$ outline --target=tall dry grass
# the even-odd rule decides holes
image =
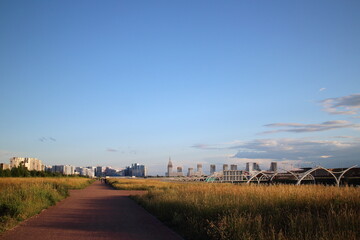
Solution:
[[[81,178],[0,178],[0,232],[4,231],[15,226],[19,222],[32,216],[40,212],[44,209],[52,205],[68,196],[68,189],[78,189],[83,188],[91,183],[92,180]]]
[[[297,186],[291,185],[277,185],[269,186],[196,183],[180,184],[173,183],[164,187],[164,183],[159,183],[158,189],[153,181],[147,194],[140,196],[134,196],[134,199],[147,209],[176,230],[187,239],[218,239],[292,239],[296,240],[305,239],[354,239],[360,239],[360,189],[352,187],[341,187],[310,185]],[[133,182],[135,187],[138,183]]]
[[[121,178],[123,179],[115,178],[110,178],[106,180],[111,186],[119,190],[143,190],[160,189],[164,189],[173,186],[173,184],[169,182],[160,181],[159,179],[127,179]]]

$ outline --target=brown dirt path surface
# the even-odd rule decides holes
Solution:
[[[79,240],[112,240],[116,239],[123,240],[178,240],[183,239],[150,214],[128,197],[128,196],[137,192],[133,191],[114,190],[108,186],[99,182],[95,182],[90,186],[82,190],[72,190],[69,197],[59,203],[55,206],[49,208],[38,215],[22,223],[18,226],[0,235],[0,240],[70,240],[74,239]]]

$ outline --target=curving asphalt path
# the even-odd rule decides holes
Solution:
[[[114,190],[108,186],[99,182],[95,182],[90,186],[82,190],[72,190],[69,197],[59,203],[55,206],[49,208],[38,215],[29,219],[13,229],[6,232],[0,236],[0,240],[88,240],[113,240],[117,239],[122,240],[178,240],[183,239],[150,214],[128,197],[131,194],[137,193],[141,194],[141,191],[132,191]]]

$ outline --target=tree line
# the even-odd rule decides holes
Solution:
[[[19,167],[14,167],[10,169],[0,169],[0,177],[58,177],[67,176],[63,174],[58,172],[43,171],[39,171],[33,170],[29,171],[27,168],[22,165],[17,166]]]

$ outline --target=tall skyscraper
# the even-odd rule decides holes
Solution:
[[[169,160],[167,168],[167,174],[165,174],[169,177],[173,175],[172,171],[173,173],[173,165],[171,161],[171,159],[169,156]]]
[[[277,162],[271,162],[270,167],[270,171],[277,172]]]
[[[228,169],[228,164],[223,164],[223,171],[229,170]]]
[[[189,177],[194,176],[194,169],[192,168],[188,168],[188,171],[187,176]]]
[[[96,169],[96,174],[94,174],[98,177],[102,177],[103,173],[103,169],[102,166],[97,166]]]
[[[212,164],[210,166],[210,175],[214,174],[216,171],[216,165]]]
[[[197,164],[197,174],[195,174],[200,176],[203,175],[202,164]]]
[[[247,162],[246,165],[246,171],[250,172],[255,171],[261,171],[261,170],[258,163],[254,162]]]

